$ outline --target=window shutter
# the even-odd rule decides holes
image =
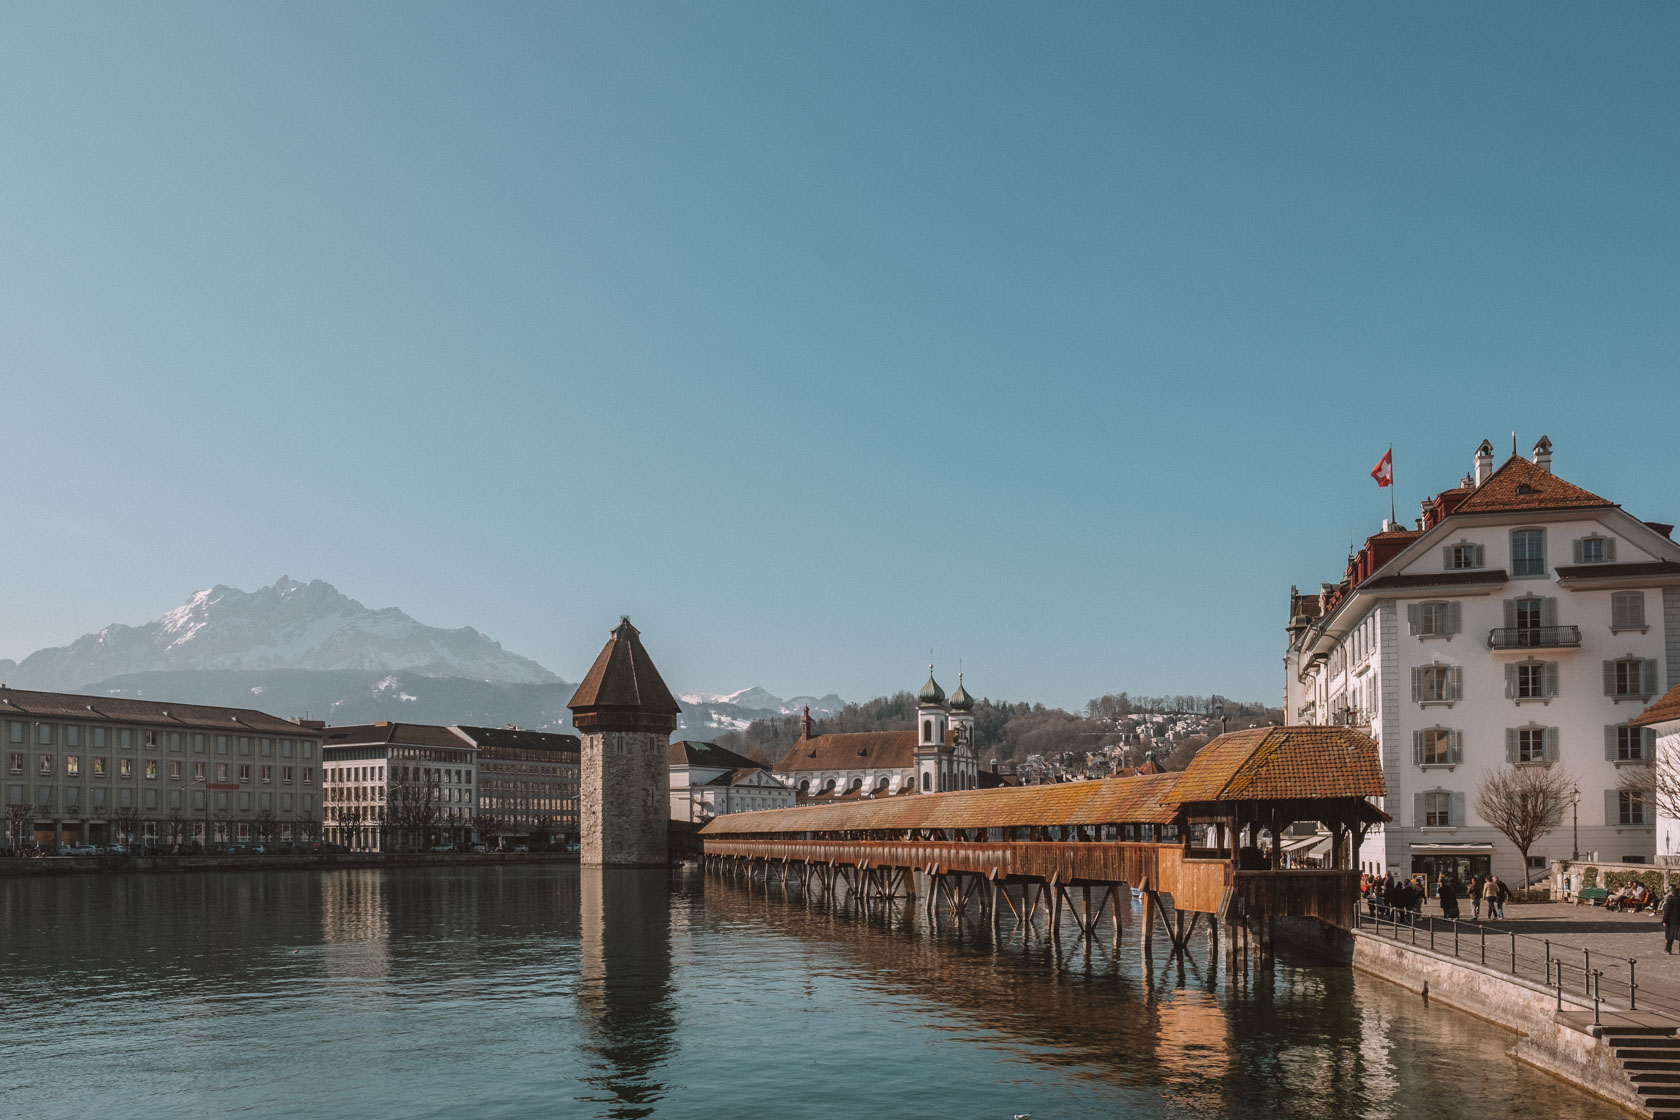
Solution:
[[[1657,663],[1655,659],[1644,659],[1641,664],[1641,682],[1643,695],[1648,698],[1656,693]]]
[[[1505,668],[1506,687],[1505,692],[1506,699],[1515,699],[1517,694],[1517,683],[1518,667],[1514,664],[1507,664]]]
[[[1462,668],[1458,666],[1453,666],[1448,669],[1448,699],[1456,701],[1462,699]],[[1652,679],[1654,679],[1654,662],[1650,662],[1652,669]]]
[[[1541,625],[1545,627],[1553,627],[1557,625],[1556,616],[1557,599],[1553,597],[1548,597],[1541,600]]]
[[[1461,626],[1460,604],[1456,602],[1448,602],[1445,606],[1444,634],[1455,634],[1460,632]]]
[[[1506,764],[1515,764],[1518,756],[1518,730],[1514,728],[1507,728],[1506,733]]]
[[[1462,764],[1462,731],[1452,730],[1448,734],[1449,761],[1455,765]]]
[[[1561,665],[1556,662],[1549,662],[1544,665],[1543,695],[1547,697],[1555,697],[1558,692],[1559,679]]]
[[[1415,603],[1411,603],[1407,605],[1407,616],[1411,634],[1415,636],[1419,634],[1420,628],[1420,605]]]
[[[1517,624],[1517,618],[1516,601],[1512,599],[1503,600],[1504,622],[1505,629],[1514,629]]]
[[[1580,539],[1573,540],[1573,563],[1581,565],[1584,561],[1584,540]]]
[[[1422,700],[1422,680],[1423,668],[1414,668],[1411,670],[1412,688],[1412,699],[1415,703]]]
[[[1424,757],[1424,753],[1423,742],[1424,732],[1420,730],[1414,730],[1413,735],[1413,757],[1414,765],[1422,765]]]
[[[1474,558],[1474,563],[1475,567],[1480,568],[1484,566],[1484,546],[1478,544],[1473,546]]]
[[[1465,794],[1461,792],[1455,792],[1450,795],[1450,812],[1449,821],[1453,827],[1462,827],[1466,824],[1465,801]]]
[[[1615,826],[1619,824],[1619,799],[1617,790],[1606,790],[1605,795],[1605,822],[1607,826]]]
[[[1414,819],[1416,827],[1424,827],[1427,820],[1425,804],[1425,794],[1417,792],[1414,796]]]
[[[1559,755],[1559,729],[1555,727],[1546,727],[1543,733],[1543,757],[1545,761],[1550,763],[1558,761]]]
[[[1454,549],[1452,545],[1443,546],[1443,567],[1447,570],[1453,570],[1454,566]]]
[[[1616,672],[1616,666],[1613,660],[1602,661],[1603,671],[1603,684],[1604,694],[1608,696],[1615,696]]]
[[[1614,725],[1604,725],[1604,738],[1605,758],[1608,762],[1616,760],[1618,755],[1618,727]]]
[[[1655,743],[1656,733],[1654,728],[1650,727],[1641,728],[1641,759],[1647,761],[1653,761],[1655,757]]]
[[[1605,539],[1604,550],[1604,555],[1606,562],[1614,562],[1615,558],[1615,550],[1616,540],[1612,538]]]

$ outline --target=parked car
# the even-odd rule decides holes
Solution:
[[[487,846],[481,842],[474,842],[469,847],[468,851],[475,853],[483,853],[487,852]]]
[[[519,853],[525,853],[530,851],[529,846],[524,843],[520,843],[513,846],[512,851]]]
[[[90,856],[98,854],[98,850],[93,844],[77,843],[61,846],[59,854],[71,856]]]
[[[446,842],[436,845],[432,850],[439,853],[453,853],[456,849],[454,845]]]

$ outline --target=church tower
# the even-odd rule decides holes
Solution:
[[[918,694],[917,743],[914,754],[919,792],[940,792],[948,788],[948,753],[945,745],[947,721],[944,692],[933,677],[933,667],[930,663],[928,680]]]
[[[659,675],[639,639],[639,633],[624,616],[567,706],[581,738],[580,797],[581,862],[583,866],[664,866],[668,865],[669,783],[667,762],[669,741],[681,709]]]
[[[978,786],[978,766],[974,736],[974,700],[963,685],[962,674],[959,672],[959,687],[948,700],[951,725],[956,734],[951,761],[953,780],[951,789],[972,789]]]

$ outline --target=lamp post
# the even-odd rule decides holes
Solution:
[[[1579,861],[1578,838],[1578,806],[1580,794],[1578,786],[1573,789],[1571,802],[1572,818],[1572,861]]]

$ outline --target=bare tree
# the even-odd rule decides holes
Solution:
[[[257,812],[253,820],[255,837],[260,843],[267,844],[274,840],[278,826],[278,818],[272,810],[265,809]]]
[[[1618,783],[1620,790],[1638,795],[1655,808],[1656,815],[1672,817],[1680,816],[1680,775],[1672,765],[1661,765],[1648,759],[1636,765],[1623,766],[1620,770]]]
[[[183,814],[177,810],[169,813],[164,822],[163,834],[167,843],[174,847],[180,845],[185,837],[187,826]]]
[[[134,841],[142,826],[142,819],[139,809],[132,807],[120,807],[109,814],[109,822],[119,841],[132,848]]]
[[[550,844],[555,830],[556,820],[553,816],[543,815],[536,818],[531,828],[530,837],[534,847],[538,844],[545,848]]]
[[[294,833],[301,842],[310,843],[319,840],[322,832],[322,821],[309,814],[300,814],[297,818],[294,825]]]
[[[24,833],[33,831],[33,825],[38,813],[37,806],[32,803],[14,803],[6,806],[4,815],[6,834],[11,841],[14,852],[22,852]]]
[[[1521,766],[1499,769],[1485,778],[1478,787],[1475,802],[1477,813],[1511,842],[1521,853],[1524,873],[1523,886],[1529,882],[1528,852],[1537,841],[1561,823],[1565,809],[1573,802],[1575,783],[1569,775],[1553,766]]]
[[[339,831],[339,842],[348,850],[357,850],[360,837],[360,831],[365,819],[365,811],[360,805],[348,804],[339,807],[336,812],[336,821]]]
[[[417,850],[425,850],[428,832],[438,818],[441,799],[441,782],[437,768],[410,765],[398,767],[396,780],[389,782],[387,788],[387,815],[397,834],[399,848],[411,841]]]
[[[501,826],[501,821],[495,815],[485,812],[480,812],[471,818],[472,826],[480,841],[487,845],[491,843],[493,838]]]

